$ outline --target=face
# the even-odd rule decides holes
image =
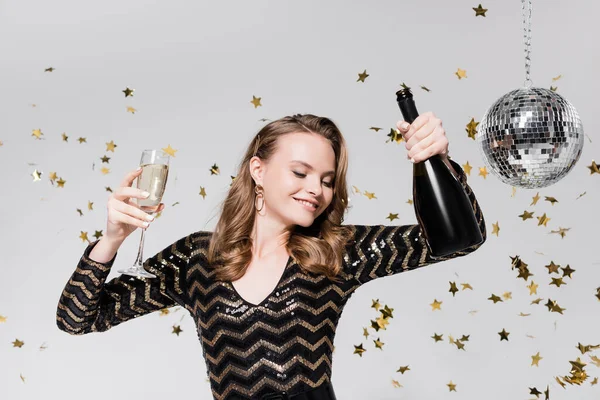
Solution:
[[[292,133],[281,136],[278,140],[278,148],[268,163],[255,158],[251,162],[250,167],[256,182],[263,186],[265,204],[260,214],[276,220],[286,227],[297,225],[305,227],[311,226],[314,221],[332,202],[335,173],[335,154],[330,142],[326,139],[318,135],[310,133]],[[317,204],[316,209],[301,200]]]

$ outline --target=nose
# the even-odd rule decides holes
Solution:
[[[316,183],[318,184],[311,184],[308,189],[308,192],[312,194],[313,196],[317,196],[321,195],[323,189],[320,181]]]

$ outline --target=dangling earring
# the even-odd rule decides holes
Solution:
[[[254,204],[257,211],[260,212],[264,206],[264,192],[263,187],[259,184],[258,183],[255,187],[255,194],[256,192]],[[262,204],[260,208],[258,208],[257,203],[258,198],[259,200],[259,196],[262,201]]]

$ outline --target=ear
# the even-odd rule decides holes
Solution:
[[[262,184],[263,175],[264,169],[264,163],[259,157],[255,156],[254,156],[250,159],[249,166],[249,172],[256,184]]]

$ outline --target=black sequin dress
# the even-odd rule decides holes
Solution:
[[[158,277],[143,280],[125,274],[105,282],[116,257],[106,263],[99,263],[88,257],[97,240],[88,245],[59,299],[56,318],[59,329],[74,335],[106,331],[126,321],[163,309],[179,305],[187,310],[195,322],[214,399],[226,399],[233,394],[256,398],[273,391],[301,392],[329,381],[331,376],[333,344],[337,324],[347,301],[357,288],[371,280],[419,268],[448,259],[467,255],[481,245],[443,258],[431,259],[418,225],[398,226],[374,225],[352,225],[355,242],[347,247],[343,262],[342,283],[335,283],[322,275],[306,274],[291,256],[282,275],[271,294],[259,304],[251,304],[240,296],[230,282],[216,281],[206,262],[206,251],[212,232],[199,231],[183,237],[144,262],[144,268]],[[461,167],[450,160],[468,194],[485,240],[486,230],[482,212]]]

